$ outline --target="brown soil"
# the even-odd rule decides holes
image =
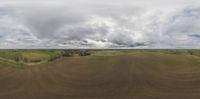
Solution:
[[[83,57],[75,57],[63,58],[54,62],[47,63],[34,66],[29,66],[26,68],[21,70],[10,67],[4,67],[0,68],[0,99],[200,99],[200,63],[195,61],[195,57],[184,55],[147,54],[135,54],[133,55],[123,56],[93,57],[89,56]]]

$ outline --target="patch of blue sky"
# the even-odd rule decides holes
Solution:
[[[200,34],[193,34],[188,36],[191,36],[189,37],[195,38],[199,38],[200,40]]]

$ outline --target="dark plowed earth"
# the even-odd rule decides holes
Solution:
[[[134,55],[114,56],[100,57],[95,56],[77,57],[63,58],[54,62],[47,63],[34,66],[29,66],[24,69],[18,69],[10,67],[4,67],[0,68],[0,99],[200,99],[200,63],[198,62],[196,57],[180,55],[154,54],[132,54]]]

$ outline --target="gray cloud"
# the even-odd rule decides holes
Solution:
[[[88,4],[79,2],[67,1],[71,4],[54,3],[43,4],[26,3],[18,3],[24,0],[18,0],[18,2],[9,2],[3,1],[6,3],[0,5],[0,48],[200,48],[200,39],[195,38],[190,35],[200,35],[200,7],[190,7],[191,4],[196,4],[191,2],[187,5],[183,4],[172,5],[171,7],[166,6],[160,7],[161,6],[156,7],[152,5],[158,4],[163,5],[159,0],[149,5],[144,2],[137,2],[133,5],[131,1],[125,1],[123,2],[119,1],[115,4],[108,3],[96,1]],[[123,5],[119,6],[120,2]]]

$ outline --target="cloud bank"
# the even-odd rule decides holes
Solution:
[[[176,0],[166,5],[162,0],[157,0],[150,4],[143,1],[134,3],[131,1],[118,1],[114,4],[110,2],[103,1],[99,2],[95,1],[88,3],[81,3],[81,1],[64,1],[47,3],[48,0],[41,2],[37,1],[33,2],[19,0],[14,2],[8,1],[1,1],[3,2],[0,6],[0,48],[196,48],[200,48],[200,7],[198,7],[198,3],[193,1],[180,3]]]

